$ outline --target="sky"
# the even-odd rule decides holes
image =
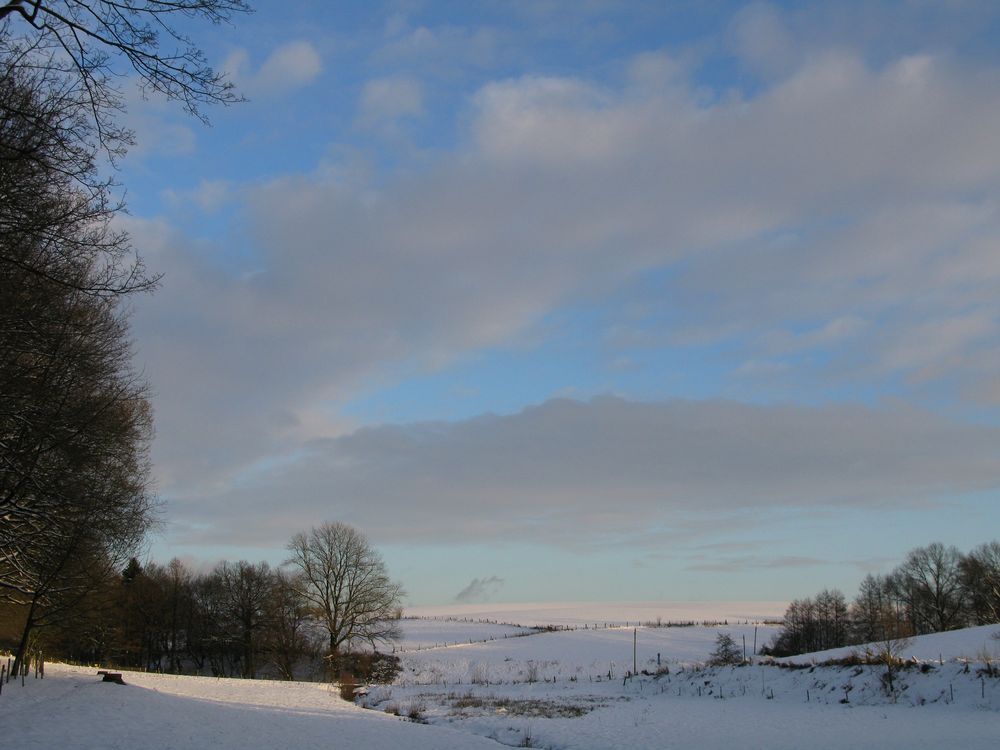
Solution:
[[[225,558],[282,562],[290,535],[325,521],[349,522],[369,536],[414,606],[479,601],[787,600],[837,586],[851,597],[864,574],[889,572],[911,548],[937,541],[965,550],[998,537],[1000,509],[1000,6],[987,1],[774,3],[541,0],[537,2],[262,2],[231,25],[188,28],[212,65],[227,74],[249,101],[209,110],[206,127],[173,104],[126,91],[137,144],[119,167],[130,212],[122,219],[150,270],[164,274],[160,289],[131,303],[136,364],[150,381],[157,428],[152,457],[163,523],[147,554],[206,564]]]

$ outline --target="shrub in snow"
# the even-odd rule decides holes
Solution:
[[[741,650],[737,645],[729,633],[719,633],[716,638],[715,649],[711,652],[708,663],[713,666],[725,666],[741,664],[743,660]]]
[[[401,664],[398,656],[376,652],[350,652],[339,654],[333,658],[328,658],[329,666],[333,674],[349,673],[362,682],[381,684],[388,684],[394,681],[401,669]]]

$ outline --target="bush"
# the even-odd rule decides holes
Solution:
[[[365,683],[388,684],[393,682],[401,670],[401,663],[398,656],[376,652],[361,652],[357,653],[349,652],[328,660],[330,669],[332,674],[350,673],[359,681]]]
[[[710,655],[708,663],[713,666],[727,666],[740,664],[743,662],[742,651],[736,644],[730,634],[726,633],[720,633],[717,635],[715,648]]]

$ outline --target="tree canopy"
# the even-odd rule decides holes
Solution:
[[[403,591],[401,585],[390,580],[384,561],[361,532],[346,524],[326,522],[306,532],[296,534],[288,544],[290,556],[287,562],[298,573],[292,584],[306,602],[312,614],[322,623],[328,634],[330,656],[335,657],[343,646],[358,641],[374,644],[397,636],[396,617]]]

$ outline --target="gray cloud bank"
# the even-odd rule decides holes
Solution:
[[[1000,429],[959,423],[912,407],[750,405],[725,401],[635,402],[608,396],[587,401],[552,400],[509,416],[488,415],[455,423],[436,422],[364,428],[344,437],[314,442],[304,458],[261,475],[252,485],[229,490],[211,502],[178,503],[171,510],[178,541],[278,545],[294,531],[329,517],[361,526],[380,542],[417,543],[499,541],[583,544],[627,538],[652,543],[660,533],[693,516],[779,510],[789,508],[823,511],[840,507],[897,509],[928,507],[953,495],[1000,488]]]
[[[794,373],[794,359],[813,352],[864,384],[886,377],[908,389],[934,382],[959,402],[999,403],[996,374],[1000,367],[1000,148],[1000,73],[930,56],[910,56],[873,68],[859,55],[842,51],[810,57],[753,96],[706,95],[681,64],[663,54],[642,55],[617,88],[577,78],[528,76],[486,84],[470,99],[462,145],[376,187],[340,164],[233,190],[242,225],[221,247],[179,235],[163,223],[136,220],[130,226],[152,269],[167,272],[164,286],[135,315],[141,362],[154,384],[158,431],[154,458],[165,493],[199,499],[266,478],[275,459],[352,428],[338,417],[338,408],[362,391],[419,372],[433,371],[469,353],[523,340],[559,306],[608,298],[654,269],[671,271],[635,302],[649,317],[622,323],[620,337],[640,341],[653,330],[662,346],[738,337],[746,359],[735,376]],[[402,521],[419,520],[420,513],[478,508],[460,526],[472,537],[497,533],[482,508],[504,502],[521,514],[504,522],[512,533],[532,534],[531,516],[544,526],[598,525],[596,518],[636,517],[691,503],[877,502],[979,484],[994,467],[971,440],[965,458],[944,438],[982,433],[914,412],[763,410],[729,404],[645,406],[551,403],[512,418],[485,418],[461,424],[363,430],[313,450],[303,476],[287,476],[297,502],[388,502]],[[308,485],[322,475],[329,487]]]

